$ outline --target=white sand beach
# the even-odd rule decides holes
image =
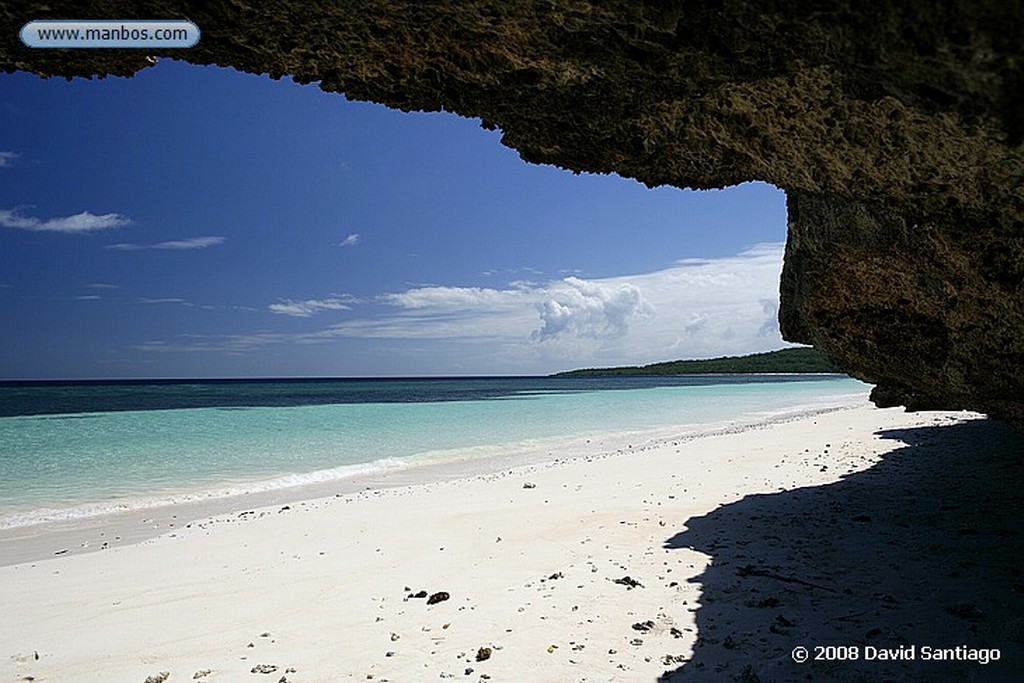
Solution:
[[[385,486],[349,493],[314,492],[318,497],[224,511],[197,507],[73,524],[49,532],[35,526],[0,538],[0,682],[266,681],[296,683],[339,681],[620,681],[959,680],[1007,680],[1024,669],[1024,578],[1021,574],[1020,498],[1022,439],[1004,426],[969,413],[908,413],[862,405],[726,433],[656,443],[463,479]],[[983,665],[963,649],[954,661],[923,661],[923,647],[998,648],[1000,659]],[[857,647],[855,661],[814,661],[816,646]],[[878,651],[909,653],[913,645],[913,660],[879,660]],[[792,651],[807,647],[813,661],[794,663]]]

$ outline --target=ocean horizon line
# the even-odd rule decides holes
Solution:
[[[262,376],[228,377],[143,377],[0,379],[0,387],[43,385],[160,384],[228,383],[270,382],[320,382],[343,381],[406,381],[538,379],[570,380],[651,377],[684,377],[745,376],[749,375],[770,376],[846,377],[846,373],[836,372],[704,372],[669,374],[639,373],[629,375],[569,376],[560,371],[556,373],[540,374],[515,374],[425,375],[355,375],[333,376]]]

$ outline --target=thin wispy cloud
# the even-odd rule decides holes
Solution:
[[[269,305],[268,309],[273,313],[297,317],[310,317],[324,311],[335,310],[350,310],[352,304],[357,303],[357,299],[348,295],[335,295],[330,298],[318,300],[314,299],[301,301],[291,300],[285,300]]]
[[[202,335],[190,334],[179,335],[175,341],[151,340],[129,347],[136,351],[158,354],[163,353],[201,353],[218,352],[230,354],[239,354],[265,347],[269,345],[294,340],[294,336],[279,333],[257,332],[250,334]]]
[[[227,238],[220,236],[203,236],[198,237],[167,241],[151,244],[120,243],[108,245],[106,248],[115,250],[126,251],[131,251],[155,249],[160,250],[189,250],[202,249],[221,244],[225,242]]]
[[[12,151],[0,151],[0,168],[2,168],[14,166],[17,160],[21,155]]]
[[[111,229],[129,225],[132,221],[127,217],[118,213],[96,214],[86,211],[69,216],[51,218],[43,220],[35,217],[22,215],[17,210],[0,210],[0,226],[37,232],[54,232],[72,234],[79,234]]]
[[[82,301],[98,300],[102,297],[98,295],[82,295],[75,297],[75,300]]]
[[[358,233],[354,233],[348,235],[345,239],[338,244],[338,246],[343,247],[351,247],[357,245],[360,241],[360,236]]]
[[[168,297],[166,298],[139,298],[139,303],[150,305],[157,304],[178,304],[188,306],[194,305],[184,299],[175,297]]]
[[[120,287],[118,285],[103,283],[93,283],[86,285],[88,288],[95,289],[116,289]]]

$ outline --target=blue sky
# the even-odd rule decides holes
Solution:
[[[407,114],[284,81],[164,60],[132,79],[66,80],[0,75],[0,378],[184,377],[535,374],[574,368],[746,353],[783,347],[775,320],[785,223],[784,195],[770,185],[754,184],[707,192],[646,188],[633,180],[527,165],[475,121],[446,114]]]

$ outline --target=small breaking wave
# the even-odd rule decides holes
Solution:
[[[69,522],[111,514],[130,512],[181,504],[220,499],[330,482],[403,469],[411,465],[408,461],[396,458],[385,458],[370,462],[347,465],[304,473],[292,473],[258,481],[232,483],[204,490],[133,497],[107,501],[70,504],[65,507],[46,507],[0,515],[0,531],[48,523]]]

